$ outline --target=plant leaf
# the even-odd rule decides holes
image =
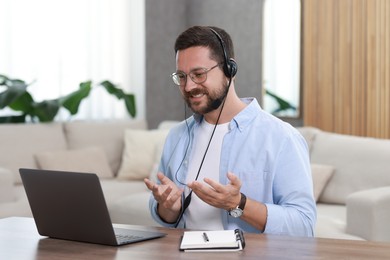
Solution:
[[[36,103],[33,104],[33,110],[30,115],[32,118],[37,117],[38,117],[39,121],[42,122],[50,122],[54,120],[54,118],[57,114],[61,105],[58,99],[54,100],[49,100]]]
[[[134,118],[136,115],[136,109],[135,96],[132,94],[125,94],[123,98],[124,99],[127,110],[132,117]]]
[[[80,83],[80,87],[78,90],[71,93],[59,99],[60,104],[69,111],[71,115],[75,115],[78,112],[79,106],[82,100],[88,96],[90,92],[92,87],[91,88],[92,83],[91,81],[88,81]]]
[[[266,89],[266,94],[267,94],[275,99],[279,106],[277,109],[272,112],[273,114],[276,113],[289,109],[290,109],[296,110],[296,107],[292,105],[287,101],[281,98],[275,94],[267,90]]]
[[[120,99],[126,94],[121,89],[117,88],[114,84],[109,81],[104,81],[99,84],[104,87],[108,93],[109,93],[116,96],[119,100]]]
[[[0,85],[5,85],[7,80],[9,80],[7,79],[9,78],[4,75],[0,74]]]
[[[104,87],[108,93],[109,93],[116,96],[119,99],[124,99],[125,104],[128,112],[132,117],[135,117],[136,115],[136,103],[134,94],[127,94],[121,89],[117,88],[114,84],[109,81],[104,81],[99,84]]]
[[[28,85],[26,84],[22,81],[17,81],[13,80],[12,83],[6,83],[10,81],[8,81],[4,82],[7,87],[7,89],[6,90],[0,93],[0,109],[2,109],[6,107],[11,105],[16,100],[27,93],[28,93],[26,89]],[[16,83],[13,86],[12,84]],[[9,87],[8,84],[11,84]]]
[[[13,103],[9,105],[10,108],[17,111],[21,111],[25,113],[25,114],[29,114],[30,112],[33,108],[34,101],[30,93],[26,91],[23,95],[19,96]]]
[[[0,119],[0,124],[5,123],[24,123],[26,118],[26,115],[19,115],[15,116],[1,116]]]

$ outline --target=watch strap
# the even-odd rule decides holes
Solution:
[[[240,202],[238,206],[238,208],[241,208],[239,209],[244,210],[246,203],[247,199],[245,194],[241,193],[241,197]]]

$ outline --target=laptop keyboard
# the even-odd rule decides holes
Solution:
[[[126,229],[120,228],[116,228],[114,227],[115,234],[117,241],[118,245],[127,244],[131,242],[137,242],[151,239],[161,237],[165,235],[164,233],[147,231],[141,230]]]
[[[121,243],[126,243],[134,241],[136,241],[143,238],[143,237],[135,235],[130,235],[116,234],[116,236],[118,243],[123,244]]]
[[[136,241],[141,240],[144,238],[141,234],[137,234],[137,232],[136,231],[132,231],[125,229],[118,228],[114,228],[115,232],[115,235],[118,242],[120,244]]]

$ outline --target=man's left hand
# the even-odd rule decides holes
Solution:
[[[188,187],[192,189],[195,194],[202,200],[209,205],[227,210],[230,210],[234,208],[239,204],[241,197],[240,190],[241,186],[241,182],[239,178],[230,171],[227,175],[228,180],[229,179],[230,183],[226,185],[223,185],[211,179],[207,178],[204,179],[204,183],[198,181],[194,181],[188,184]]]

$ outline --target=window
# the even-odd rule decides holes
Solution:
[[[28,82],[34,82],[29,89],[36,101],[53,98],[68,94],[79,87],[79,83],[89,80],[96,84],[104,80],[109,80],[124,90],[135,94],[137,105],[137,118],[144,118],[145,55],[144,18],[144,0],[55,0],[0,0],[0,9],[3,13],[0,17],[0,33],[2,39],[0,43],[0,73],[12,78],[19,78]],[[97,88],[91,91],[90,97],[83,101],[76,119],[105,119],[124,118],[128,117],[123,102]],[[57,120],[67,119],[69,115],[62,113]]]
[[[300,31],[301,17],[300,19],[301,5],[300,0],[266,0],[264,9],[263,66],[263,105],[264,109],[278,116],[295,117],[299,117],[300,77]]]

